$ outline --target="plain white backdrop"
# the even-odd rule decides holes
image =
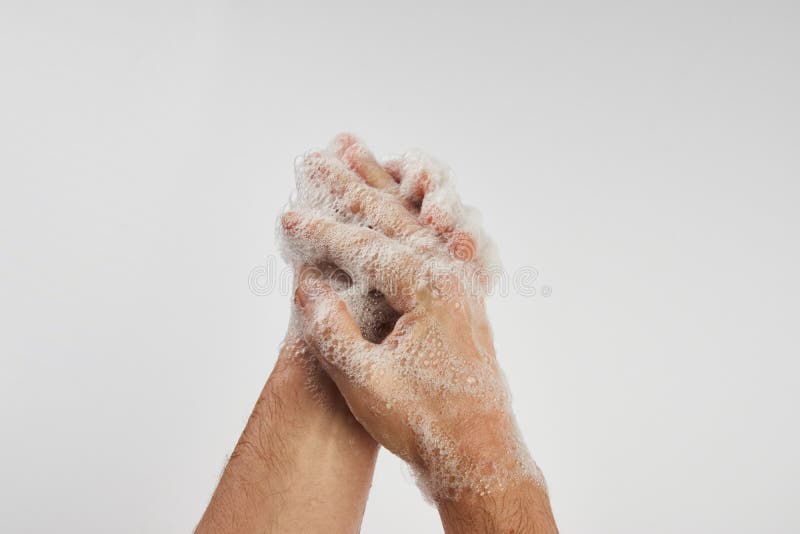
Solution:
[[[254,295],[247,282],[251,272],[277,255],[272,226],[293,185],[293,157],[344,129],[356,132],[381,155],[419,146],[453,167],[463,200],[479,207],[509,272],[534,266],[536,295],[495,296],[489,303],[498,352],[509,379],[521,428],[549,483],[553,507],[562,532],[603,534],[799,532],[798,396],[800,133],[800,9],[795,2],[686,2],[434,3],[210,1],[62,2],[3,2],[0,22],[0,532],[189,532],[200,517],[273,362],[287,323],[288,295]],[[399,461],[382,452],[364,522],[367,533],[437,532],[440,524]]]

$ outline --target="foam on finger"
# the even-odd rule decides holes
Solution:
[[[484,301],[490,286],[484,273],[498,265],[494,247],[484,233],[477,212],[463,206],[454,187],[451,171],[420,151],[411,151],[385,165],[387,175],[400,183],[390,191],[366,191],[348,173],[353,172],[338,158],[359,147],[357,139],[344,135],[333,144],[333,152],[318,151],[301,159],[296,167],[297,194],[291,204],[292,211],[282,219],[279,231],[284,255],[293,266],[313,265],[338,295],[337,306],[345,306],[345,310],[330,308],[332,300],[318,303],[321,308],[299,328],[353,384],[370,392],[372,414],[402,423],[416,438],[414,450],[395,451],[418,468],[420,486],[431,499],[454,498],[467,491],[480,495],[500,491],[522,480],[544,481],[516,431],[508,391],[494,355],[488,324],[484,322]],[[388,220],[403,220],[409,202],[417,206],[423,224],[411,230],[384,224]],[[333,320],[346,311],[360,328],[361,341],[353,342]],[[462,439],[471,421],[483,421],[487,427]],[[449,321],[469,326],[466,335],[441,327]],[[342,173],[336,180],[320,180],[320,164],[326,173]],[[398,292],[406,291],[408,300],[398,299],[391,286]],[[480,440],[489,435],[490,448]],[[404,302],[403,309],[388,304]]]
[[[410,150],[401,156],[393,158],[384,164],[400,183],[400,194],[407,201],[418,207],[420,220],[433,229],[449,243],[453,252],[459,252],[458,259],[475,259],[488,269],[499,268],[499,261],[495,246],[484,232],[479,213],[476,209],[463,205],[455,187],[455,179],[451,169],[420,150]],[[469,251],[464,249],[470,247]]]

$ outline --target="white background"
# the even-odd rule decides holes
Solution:
[[[562,532],[599,534],[798,532],[798,449],[798,248],[800,176],[800,10],[794,2],[625,2],[493,3],[481,8],[442,2],[427,5],[329,2],[303,6],[251,1],[3,2],[0,30],[0,532],[189,532],[199,518],[272,364],[287,322],[288,295],[255,296],[248,287],[249,272],[276,255],[273,224],[292,187],[292,158],[343,129],[357,132],[383,155],[418,145],[453,166],[463,200],[480,207],[509,272],[533,265],[552,296],[499,295],[490,302],[498,352],[511,384],[521,428],[550,485],[553,507]],[[440,525],[398,460],[382,453],[363,529],[365,533],[436,532]]]

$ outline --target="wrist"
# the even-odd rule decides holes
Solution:
[[[517,482],[529,480],[544,485],[541,473],[529,453],[519,434],[511,414],[505,410],[488,410],[481,413],[481,409],[473,407],[455,412],[450,424],[422,423],[414,429],[417,439],[417,456],[411,459],[417,473],[421,488],[434,500],[459,498],[463,494],[482,496],[500,493]]]
[[[464,491],[456,499],[441,499],[437,501],[437,507],[446,533],[468,532],[473,533],[557,533],[557,529],[553,518],[547,493],[543,484],[536,480],[528,479],[514,482],[501,490],[488,493],[471,490]]]
[[[324,451],[340,449],[349,451],[335,462],[356,464],[377,454],[377,444],[354,418],[329,377],[319,368],[313,356],[305,354],[306,348],[304,343],[295,339],[288,339],[282,346],[275,366],[262,391],[237,448],[243,445],[271,464],[289,465],[298,462],[306,466],[316,464],[315,459]]]
[[[437,505],[446,532],[544,532],[548,533],[557,532],[550,507],[544,480],[538,468],[531,458],[517,430],[511,413],[506,410],[491,410],[477,413],[473,406],[468,418],[463,413],[453,419],[458,423],[446,426],[446,431],[436,430],[436,424],[423,424],[414,429],[418,439],[418,458],[412,458],[421,488]]]

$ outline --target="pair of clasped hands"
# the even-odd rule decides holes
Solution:
[[[412,165],[400,158],[382,163],[353,135],[341,134],[324,150],[307,153],[298,164],[298,202],[282,215],[279,228],[286,254],[296,271],[293,318],[278,358],[196,532],[358,533],[380,444],[410,464],[424,493],[437,506],[445,532],[557,532],[543,479],[517,432],[505,384],[496,360],[485,309],[479,237],[465,226],[457,198],[446,193],[440,169],[416,156]],[[367,317],[376,298],[385,304],[379,317]],[[342,288],[343,271],[348,284],[360,289]]]

